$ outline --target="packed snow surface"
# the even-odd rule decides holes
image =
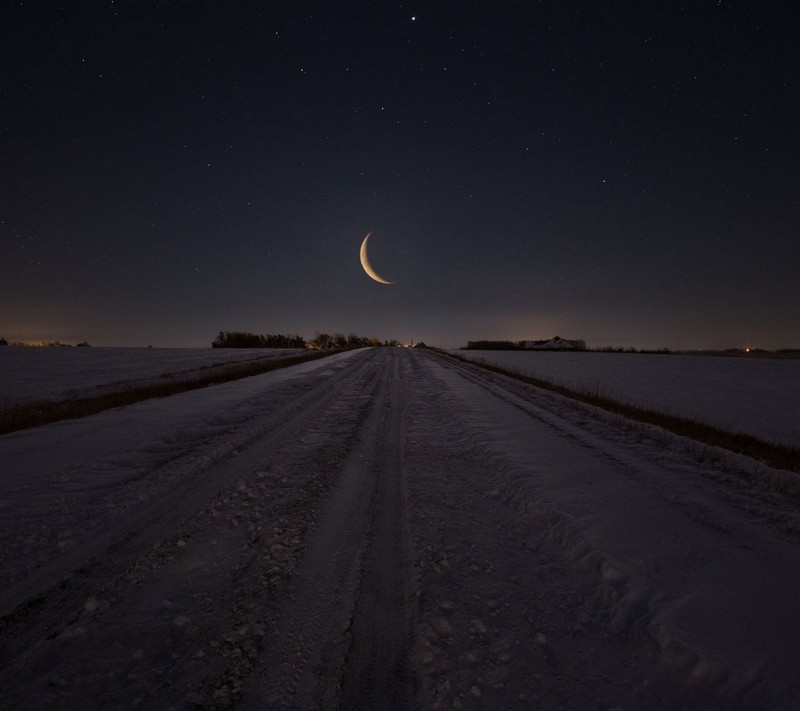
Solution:
[[[506,369],[581,391],[598,394],[660,412],[694,419],[733,432],[748,434],[769,441],[791,446],[800,446],[800,359],[788,359],[652,354],[582,352],[478,351],[452,351],[462,357],[498,365]]]
[[[766,489],[762,482],[781,475],[747,459],[626,423],[509,378],[424,350],[377,348],[346,352],[266,374],[0,436],[0,696],[4,709],[226,708],[363,709],[795,709],[800,687],[796,669],[800,653],[800,520],[796,497]]]

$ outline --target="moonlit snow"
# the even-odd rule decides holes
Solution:
[[[35,401],[56,400],[99,395],[163,380],[188,380],[203,374],[201,369],[244,361],[269,358],[276,358],[306,352],[302,349],[122,348],[104,347],[74,348],[0,347],[0,401],[5,405]]]
[[[652,428],[638,427],[569,400],[422,349],[375,348],[346,352],[265,374],[0,437],[0,687],[4,708],[406,708],[662,708],[791,709],[798,697],[800,544],[796,498],[765,487],[771,477],[793,477],[741,456],[704,448]],[[145,374],[136,363],[148,353],[131,349],[87,374],[87,387],[159,375],[173,367],[163,360]],[[53,358],[41,373],[51,385],[28,381],[37,394],[86,389]],[[792,436],[785,409],[763,404],[772,432]],[[585,369],[563,377],[595,379],[591,354],[580,354]],[[4,374],[0,394],[25,401]],[[615,381],[598,379],[600,389],[625,385],[622,365]],[[643,385],[651,380],[630,364],[631,381]],[[676,356],[658,371],[692,363]],[[555,377],[561,353],[548,365]],[[181,363],[184,372],[207,362]],[[685,407],[677,396],[668,407]]]
[[[568,352],[482,351],[462,350],[453,352],[461,356],[498,365],[507,369],[580,391],[598,394],[653,410],[698,420],[734,432],[739,432],[790,446],[800,444],[800,360],[789,359],[593,352]]]

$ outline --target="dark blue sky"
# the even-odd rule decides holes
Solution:
[[[0,11],[0,335],[12,340],[88,341],[95,345],[208,345],[219,330],[248,330],[261,333],[337,331],[456,347],[475,339],[583,338],[592,346],[683,347],[800,347],[800,64],[798,11],[788,2],[440,2],[238,2],[130,0],[100,3],[8,2]],[[359,243],[370,230],[370,261],[391,287],[371,281],[358,264]]]

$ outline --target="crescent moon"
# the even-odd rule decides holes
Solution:
[[[392,282],[384,279],[378,275],[372,267],[368,259],[367,252],[367,243],[371,233],[370,231],[364,239],[361,245],[360,252],[360,258],[361,264],[364,270],[369,277],[378,282],[384,284],[392,284]]]

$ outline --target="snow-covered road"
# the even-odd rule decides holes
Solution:
[[[765,490],[724,465],[729,460],[663,434],[657,437],[556,396],[424,350],[378,348],[349,352],[251,378],[0,437],[0,695],[4,708],[367,708],[631,708],[792,709],[800,691],[795,669],[800,656],[800,519],[795,498]]]

